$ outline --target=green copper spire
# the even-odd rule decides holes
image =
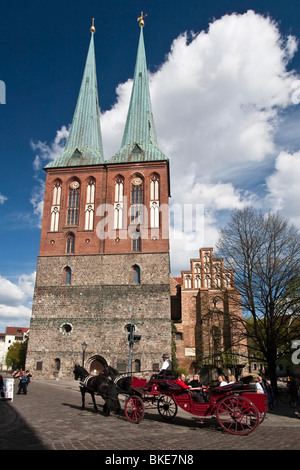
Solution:
[[[62,154],[45,167],[50,168],[91,165],[104,163],[103,150],[100,122],[100,114],[98,100],[96,69],[94,45],[94,36],[95,28],[93,23],[91,30],[91,38],[85,68],[75,111],[71,127],[66,146]]]
[[[143,14],[139,19],[141,27],[134,77],[132,92],[126,123],[120,150],[109,161],[109,163],[152,161],[167,160],[167,157],[159,150],[157,140],[151,105],[147,67],[143,34],[144,18]]]

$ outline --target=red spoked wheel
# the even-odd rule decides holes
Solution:
[[[221,400],[217,407],[216,414],[219,422],[223,429],[230,433],[240,435],[246,435],[253,431],[259,423],[259,417],[258,410],[251,401],[241,396],[227,396]]]
[[[169,420],[176,416],[178,407],[176,403],[172,397],[166,396],[162,396],[158,399],[157,408],[159,413],[164,419]]]
[[[125,414],[128,420],[132,422],[133,423],[137,424],[143,419],[144,413],[144,405],[142,400],[139,396],[133,395],[126,399],[125,404]]]

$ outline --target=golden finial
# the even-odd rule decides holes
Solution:
[[[143,12],[141,12],[141,16],[137,18],[137,22],[138,21],[140,26],[143,27],[144,25],[144,19],[147,15],[146,13],[144,16]]]
[[[94,17],[92,20],[92,25],[90,29],[91,33],[95,33],[96,30],[94,24]]]

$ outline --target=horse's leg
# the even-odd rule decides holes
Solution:
[[[116,399],[117,400],[116,413],[119,414],[121,410],[121,407],[120,402],[118,398],[118,395]]]
[[[91,395],[94,406],[95,411],[98,413],[98,410],[95,399],[95,396],[93,392],[91,392]]]
[[[110,409],[107,403],[107,401],[105,398],[105,402],[103,408],[103,412],[104,416],[109,416],[110,414]]]
[[[80,387],[81,394],[82,398],[82,404],[81,409],[83,410],[85,407],[85,391],[84,387]]]

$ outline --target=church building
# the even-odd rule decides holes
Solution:
[[[199,254],[199,258],[190,259],[190,269],[181,272],[181,277],[171,278],[171,311],[176,333],[175,338],[176,357],[179,365],[192,374],[197,370],[205,384],[215,378],[218,372],[240,376],[242,371],[247,373],[248,362],[247,357],[247,346],[244,332],[241,325],[242,313],[240,302],[240,294],[235,287],[234,272],[225,268],[223,259],[214,256],[213,248],[201,248]]]
[[[168,207],[170,193],[168,158],[159,150],[151,106],[143,32],[144,21],[140,17],[140,33],[131,98],[122,141],[118,152],[106,161],[103,153],[97,85],[94,43],[95,26],[91,27],[91,37],[80,90],[67,142],[63,153],[45,167],[46,177],[42,226],[28,348],[26,367],[34,372],[35,377],[50,378],[73,378],[74,363],[83,363],[88,370],[94,373],[101,371],[106,362],[124,373],[129,366],[134,372],[156,370],[161,363],[162,353],[171,353],[172,336],[170,302],[169,220]],[[134,325],[136,339],[131,350],[131,364],[128,363],[129,352],[128,331],[130,325]]]

